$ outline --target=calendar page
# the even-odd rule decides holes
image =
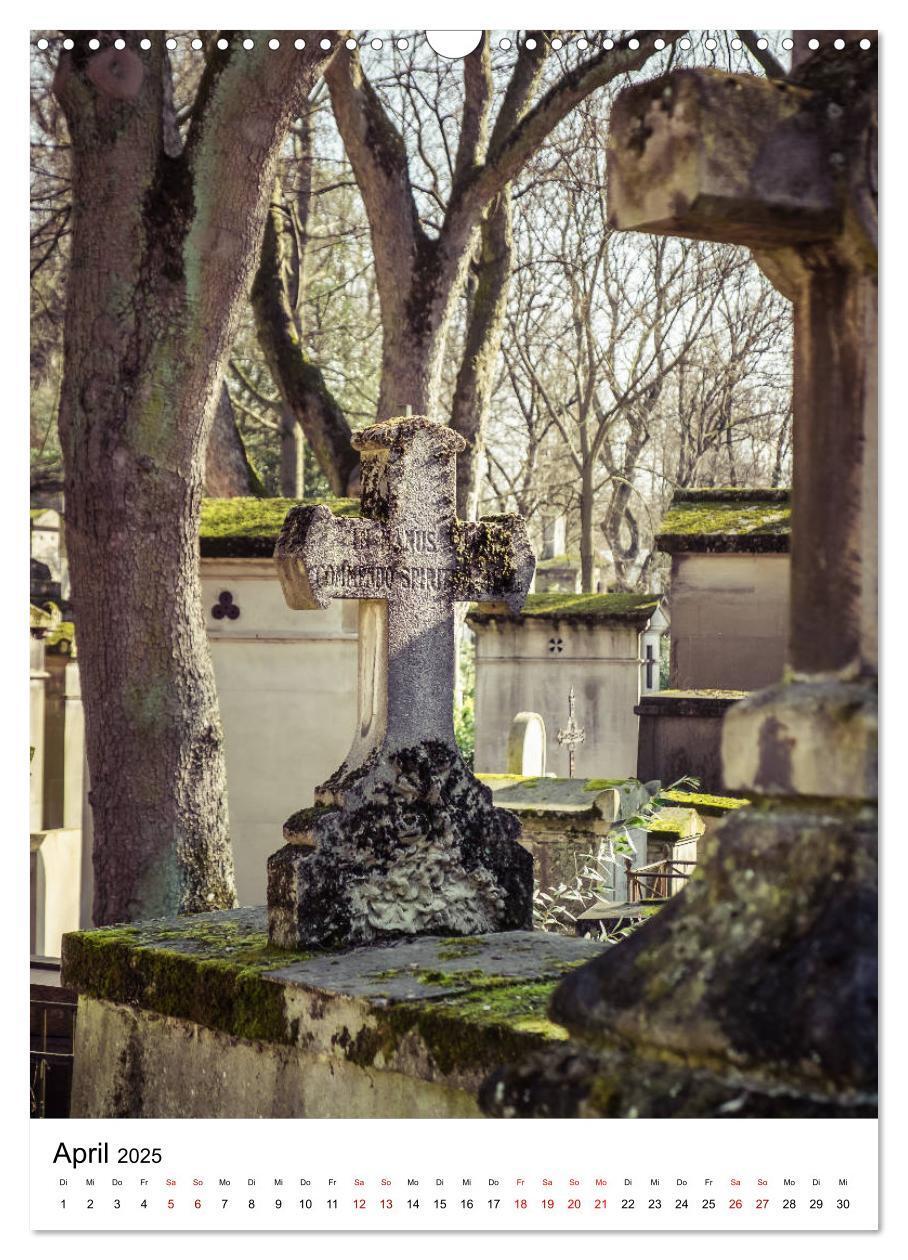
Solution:
[[[878,31],[870,29],[645,28],[556,28],[484,15],[485,29],[430,31],[402,23],[341,29],[306,13],[307,29],[226,29],[230,5],[201,29],[118,28],[30,30],[30,1226],[34,1236],[139,1231],[840,1232],[877,1230],[877,225]]]

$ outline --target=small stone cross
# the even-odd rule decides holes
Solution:
[[[337,518],[323,505],[291,509],[274,552],[286,601],[294,609],[325,608],[332,598],[360,600],[359,722],[346,769],[362,763],[376,747],[407,748],[432,739],[454,745],[452,708],[455,659],[455,601],[472,601],[515,612],[521,608],[536,566],[522,519],[516,516],[487,517],[475,523],[456,520],[455,459],[466,443],[451,428],[422,417],[406,417],[370,426],[355,436],[352,443],[362,456],[362,519]]]
[[[575,702],[574,690],[572,685],[569,692],[569,719],[566,727],[556,733],[556,738],[559,744],[567,746],[569,761],[569,778],[574,778],[575,762],[575,747],[585,741],[586,731],[576,723],[574,710]]]

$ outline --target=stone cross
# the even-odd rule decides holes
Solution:
[[[474,523],[455,519],[455,457],[466,443],[452,429],[421,417],[406,417],[371,426],[352,439],[362,458],[362,519],[336,518],[327,506],[297,507],[289,512],[274,554],[287,604],[297,610],[324,608],[335,598],[360,600],[359,716],[347,768],[361,764],[375,749],[409,747],[431,739],[454,745],[453,702],[455,658],[455,601],[473,601],[501,611],[520,611],[536,566],[521,517],[488,517]]]
[[[534,1067],[534,1080],[496,1081],[490,1090],[505,1114],[552,1114],[554,1083],[570,1080],[571,1097],[606,1100],[583,1115],[678,1114],[666,1098],[677,1098],[685,1115],[875,1116],[877,896],[876,886],[877,454],[877,33],[872,31],[795,31],[792,74],[778,79],[688,68],[622,91],[612,107],[608,145],[608,217],[613,228],[747,245],[766,276],[794,303],[793,468],[789,654],[786,678],[734,705],[723,722],[724,787],[760,799],[726,819],[679,900],[632,937],[571,974],[555,992],[548,1012],[577,1038],[626,1050],[620,1062],[606,1053],[586,1074]],[[668,1089],[664,1066],[672,1058],[682,1066]],[[638,1082],[629,1089],[614,1089],[615,1080]]]
[[[574,778],[575,760],[575,747],[584,741],[586,737],[586,731],[576,723],[574,710],[575,702],[575,693],[572,685],[569,692],[569,717],[567,726],[557,732],[556,737],[559,744],[567,746],[569,761],[569,778]]]
[[[515,516],[486,517],[475,523],[456,519],[455,458],[466,444],[452,429],[423,417],[408,416],[371,426],[353,437],[361,456],[361,519],[336,518],[327,506],[299,506],[289,511],[274,554],[286,602],[296,610],[323,608],[334,598],[359,600],[358,717],[351,748],[342,766],[316,790],[314,807],[298,811],[284,826],[285,847],[268,860],[269,929],[272,943],[282,947],[361,944],[398,935],[437,932],[449,935],[529,927],[532,919],[532,858],[516,841],[520,826],[512,814],[493,806],[490,791],[476,780],[461,758],[454,739],[455,602],[472,601],[503,612],[520,610],[536,566],[522,519]]]

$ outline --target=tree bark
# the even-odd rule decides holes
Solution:
[[[467,246],[478,218],[461,224],[456,234],[446,233],[432,241],[420,223],[410,179],[405,144],[362,69],[357,52],[334,61],[326,74],[334,115],[364,203],[369,222],[382,320],[383,335],[381,380],[376,419],[380,421],[405,414],[409,406],[414,414],[437,414],[441,355],[458,281],[462,278],[468,259]]]
[[[346,417],[327,385],[320,369],[306,356],[302,344],[302,335],[288,281],[293,266],[300,268],[300,288],[303,282],[300,260],[293,257],[296,247],[282,199],[280,183],[276,181],[263,238],[260,260],[251,294],[259,343],[274,380],[288,409],[301,424],[314,454],[334,493],[342,496],[348,493],[360,459],[351,444],[352,431]]]
[[[86,32],[78,32],[75,50],[61,54],[54,86],[70,132],[73,203],[71,255],[65,322],[65,363],[59,417],[66,481],[67,540],[77,622],[94,824],[95,923],[104,923],[231,906],[236,902],[227,818],[223,741],[200,597],[197,539],[206,449],[225,359],[257,256],[280,143],[320,67],[328,59],[314,31],[302,53],[285,38],[279,51],[267,48],[268,32],[256,32],[255,49],[236,53],[240,32],[223,53],[211,43],[184,146],[173,115],[164,32],[151,33],[151,49],[140,51],[137,32],[101,32],[105,47],[89,53]],[[121,51],[110,45],[115,34],[127,42]]]
[[[236,423],[234,412],[226,386],[222,382],[205,455],[205,494],[209,497],[223,498],[261,494],[261,485],[250,463]]]
[[[482,225],[476,283],[469,309],[463,354],[453,396],[450,424],[468,443],[457,457],[457,514],[464,519],[475,519],[478,508],[486,418],[488,414],[507,306],[512,260],[512,201],[510,188],[505,188]]]

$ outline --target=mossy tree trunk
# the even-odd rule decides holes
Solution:
[[[106,923],[234,905],[235,891],[227,821],[223,743],[200,597],[197,539],[206,447],[220,388],[221,366],[234,337],[238,311],[258,255],[278,151],[290,122],[328,55],[319,48],[320,32],[313,32],[302,54],[285,38],[279,51],[267,48],[268,33],[257,32],[254,50],[236,52],[242,33],[230,32],[230,48],[220,52],[211,38],[185,142],[175,124],[164,32],[152,33],[150,50],[140,50],[137,32],[102,32],[103,47],[92,53],[87,47],[88,32],[79,32],[73,52],[62,52],[54,85],[70,130],[73,196],[71,256],[65,323],[65,363],[59,417],[65,472],[68,548],[77,621],[94,823],[95,923]],[[122,51],[111,46],[115,34],[126,40]]]

